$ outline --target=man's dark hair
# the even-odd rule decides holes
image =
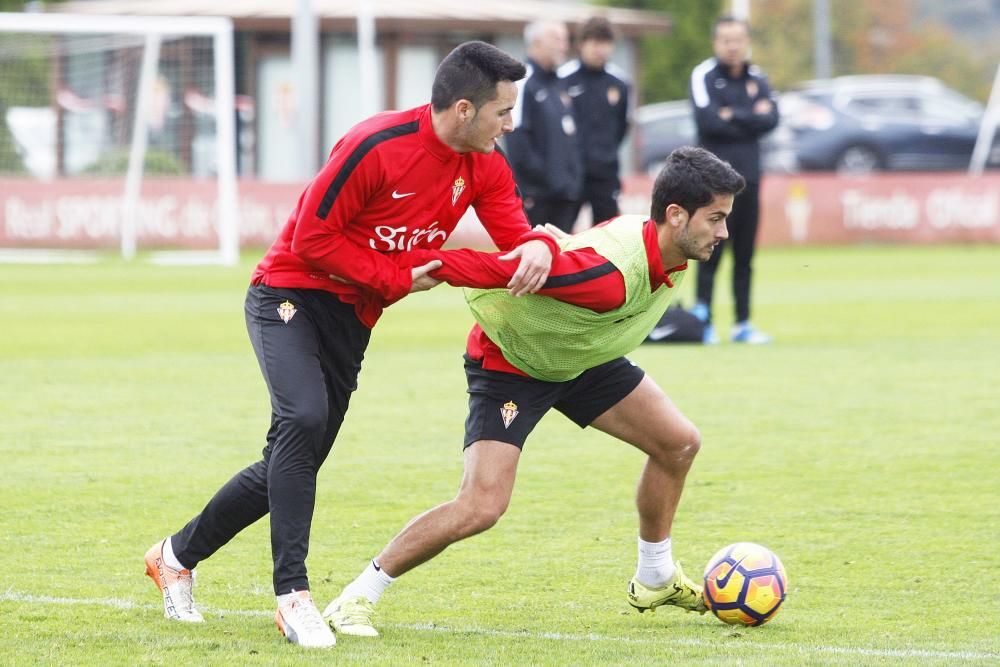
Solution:
[[[718,17],[712,27],[711,35],[713,39],[717,36],[718,29],[720,25],[729,24],[737,24],[742,25],[746,30],[749,35],[750,29],[747,21],[730,14],[726,14]]]
[[[716,196],[740,193],[746,185],[745,179],[727,163],[703,148],[691,147],[680,147],[671,152],[656,179],[653,189],[650,216],[657,223],[665,222],[665,210],[671,204],[676,204],[693,216],[696,210],[710,204]]]
[[[580,43],[589,40],[605,42],[611,42],[615,41],[615,33],[611,23],[608,19],[602,16],[594,16],[586,21],[581,27],[579,31],[578,38]]]
[[[524,64],[498,48],[481,41],[470,41],[459,45],[442,61],[437,70],[432,88],[431,103],[435,111],[443,111],[461,99],[467,99],[477,108],[496,98],[496,84],[501,81],[515,82],[525,77],[526,71]]]

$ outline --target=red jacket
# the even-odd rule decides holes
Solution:
[[[623,275],[611,262],[590,247],[560,253],[554,260],[546,284],[536,293],[599,312],[606,312],[622,305],[625,299],[625,288]],[[416,266],[438,258],[444,265],[429,275],[454,286],[480,288],[506,287],[517,266],[516,262],[500,260],[501,253],[486,253],[464,250],[419,250],[398,259]],[[477,324],[470,333],[467,342],[467,352],[471,358],[482,361],[485,369],[527,375],[506,361],[501,351]],[[642,228],[652,291],[664,284],[672,287],[671,274],[687,269],[687,263],[665,270],[658,244],[656,223],[649,219]]]
[[[555,256],[559,248],[547,234],[531,231],[509,167],[503,154],[496,150],[490,153],[457,153],[438,139],[432,127],[430,104],[406,111],[381,113],[353,127],[333,149],[326,164],[306,188],[277,239],[255,269],[251,282],[275,287],[320,289],[335,293],[344,302],[354,304],[359,320],[372,328],[385,307],[408,294],[411,284],[411,270],[391,260],[387,255],[411,249],[439,249],[471,205],[498,248],[507,251],[530,239],[547,241]],[[349,280],[348,284],[330,279],[330,274]]]

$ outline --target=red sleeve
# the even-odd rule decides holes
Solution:
[[[410,271],[402,268],[384,254],[349,241],[343,230],[364,207],[368,199],[381,185],[382,174],[380,151],[371,151],[352,169],[344,164],[355,151],[357,140],[349,141],[344,139],[332,152],[329,160],[307,189],[297,211],[297,218],[291,244],[291,251],[315,267],[377,292],[388,302],[396,301],[408,293],[412,284]]]
[[[617,268],[590,247],[561,253],[555,257],[546,284],[536,293],[599,312],[605,312],[620,307],[625,299],[624,278]],[[480,288],[506,288],[517,266],[517,262],[498,259],[505,253],[486,253],[467,249],[439,250],[413,249],[404,260],[417,266],[436,259],[443,262],[443,266],[429,275],[453,286]]]

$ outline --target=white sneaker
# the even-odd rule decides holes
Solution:
[[[176,570],[165,564],[162,555],[165,540],[152,546],[145,555],[146,575],[150,577],[160,590],[163,596],[164,616],[169,619],[187,622],[204,622],[204,619],[194,606],[193,593],[194,571],[186,569]]]
[[[342,595],[329,604],[323,612],[323,616],[337,633],[356,636],[375,637],[380,635],[373,625],[374,611],[374,606],[365,596],[347,597]]]
[[[308,590],[294,592],[287,602],[279,606],[275,615],[275,623],[281,633],[286,637],[289,642],[308,648],[329,648],[335,645],[336,639],[316,607]]]

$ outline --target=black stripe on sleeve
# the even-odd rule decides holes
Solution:
[[[609,261],[605,263],[574,273],[557,276],[550,276],[542,287],[543,289],[565,287],[596,279],[614,272],[618,270],[616,266]]]
[[[381,142],[418,131],[419,121],[415,120],[404,124],[384,129],[371,135],[359,144],[344,162],[337,174],[326,190],[316,216],[324,220],[330,211],[338,194],[346,181],[363,158],[376,146]]]
[[[510,163],[510,161],[506,154],[497,143],[494,150],[501,155],[507,165],[508,169],[510,169],[512,173],[512,180],[515,180],[514,186],[515,188],[515,193],[518,198],[523,201],[524,198],[519,187],[516,182],[516,179],[513,179],[513,169]],[[523,204],[522,207],[523,210]]]

